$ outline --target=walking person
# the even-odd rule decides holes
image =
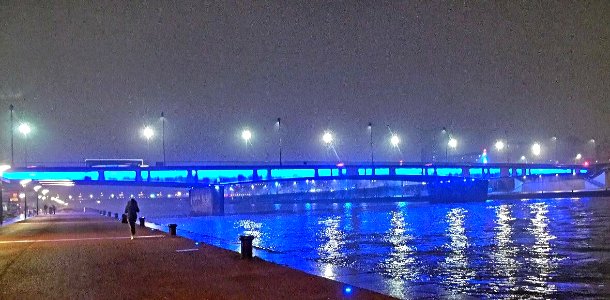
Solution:
[[[127,203],[127,204],[125,208],[125,214],[127,214],[128,222],[130,227],[131,233],[131,239],[133,240],[135,235],[135,231],[136,225],[137,215],[140,210],[139,209],[138,204],[135,198],[131,198]]]

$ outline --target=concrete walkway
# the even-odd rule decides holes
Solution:
[[[40,216],[0,228],[0,299],[234,299],[388,299],[389,297],[355,287],[349,295],[344,294],[344,284],[260,260],[241,260],[238,253],[207,245],[195,245],[193,241],[178,237],[171,237],[165,233],[146,228],[138,227],[137,238],[130,241],[128,226],[116,220],[94,214],[76,213],[63,213],[50,216]]]

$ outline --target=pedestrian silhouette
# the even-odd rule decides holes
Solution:
[[[135,231],[137,216],[138,212],[140,211],[138,205],[137,201],[133,198],[131,198],[127,203],[126,207],[125,208],[125,214],[127,214],[128,221],[130,228],[131,234],[131,238],[133,241],[136,232]]]

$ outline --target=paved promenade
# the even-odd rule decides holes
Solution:
[[[0,299],[242,299],[384,299],[388,297],[365,290],[354,288],[350,296],[343,293],[344,284],[308,274],[257,259],[250,261],[240,259],[238,253],[207,245],[194,245],[193,241],[178,237],[171,237],[165,233],[146,228],[138,227],[137,238],[130,241],[128,226],[116,220],[94,214],[76,213],[63,213],[51,216],[40,216],[0,228]]]

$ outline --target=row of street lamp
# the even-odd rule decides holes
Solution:
[[[25,156],[24,160],[26,165],[28,160],[28,136],[32,133],[32,128],[27,122],[19,123],[17,130],[23,135],[25,144],[24,147]],[[456,149],[458,146],[458,141],[450,132],[446,127],[442,127],[442,132],[447,135],[445,154],[445,158],[448,162],[448,155],[449,149]],[[328,148],[332,150],[338,158],[337,152],[333,145],[334,137],[332,131],[325,131],[322,136],[322,141]],[[142,136],[147,140],[148,146],[155,135],[155,131],[153,126],[147,125],[141,129]],[[390,133],[389,144],[400,151],[399,147],[401,140],[399,136],[391,130],[389,125],[386,125]],[[253,134],[251,130],[246,128],[242,130],[241,137],[247,145],[251,145]],[[277,121],[279,137],[279,163],[282,164],[281,118],[278,118]],[[165,119],[163,111],[161,114],[162,126],[163,161],[165,164]],[[531,152],[533,156],[537,157],[541,155],[542,149],[540,143],[536,142],[531,147]],[[372,127],[372,123],[368,123],[368,127],[370,135],[370,141],[371,163],[374,161]],[[505,151],[508,147],[507,143],[502,140],[496,140],[495,147],[498,152]],[[11,165],[14,165],[13,142],[13,130],[11,130]],[[12,119],[13,107],[11,104],[11,128],[13,128]],[[576,161],[581,159],[582,155],[578,154],[575,159]],[[552,139],[556,146],[557,138],[553,137]],[[508,150],[506,153],[507,162],[509,162]],[[592,138],[589,142],[596,143]]]

